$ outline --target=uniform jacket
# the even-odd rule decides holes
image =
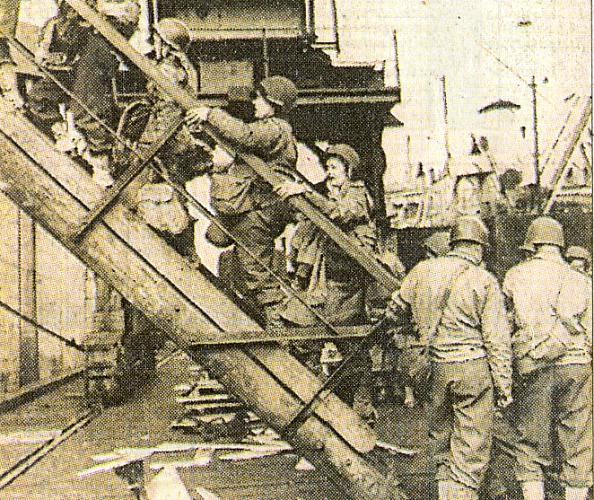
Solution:
[[[467,361],[486,357],[490,367],[495,386],[501,395],[511,394],[512,368],[511,329],[505,310],[504,297],[496,278],[486,270],[472,257],[459,251],[452,250],[447,256],[423,261],[413,268],[403,281],[399,294],[400,298],[410,306],[420,340],[425,339],[441,314],[437,305],[442,295],[445,284],[449,284],[453,277],[457,276],[451,286],[451,291],[435,335],[430,344],[430,354],[433,361],[451,363]],[[470,266],[460,274],[461,266],[469,261]]]
[[[547,252],[542,249],[537,255],[521,263],[509,270],[505,277],[503,291],[510,300],[513,306],[515,329],[513,336],[514,355],[520,359],[526,356],[551,335],[556,337],[567,347],[566,354],[555,360],[554,364],[587,364],[591,362],[592,342],[592,302],[591,297],[592,283],[590,278],[572,269],[559,254]]]
[[[16,27],[18,19],[20,0],[0,0],[0,20],[0,30],[10,36],[14,36],[16,32]],[[0,40],[0,62],[11,61],[9,46],[6,40],[2,37]]]
[[[220,134],[234,146],[259,156],[262,160],[275,165],[291,169],[295,169],[297,158],[297,145],[291,127],[286,121],[276,117],[258,120],[251,123],[246,123],[221,109],[215,108],[209,113],[208,122],[215,127]],[[252,168],[243,162],[238,157],[225,171],[212,172],[211,199],[215,208],[220,214],[237,215],[275,203],[279,200],[272,192],[271,187],[260,178]]]
[[[363,182],[347,180],[339,190],[330,190],[326,196],[315,193],[308,193],[307,198],[316,206],[331,220],[359,243],[373,250],[375,242],[375,226],[371,220],[372,202],[370,195]],[[300,223],[292,244],[297,253],[296,257],[297,265],[304,263],[313,265],[324,255],[328,279],[340,281],[351,281],[354,277],[359,275],[353,267],[353,262],[335,243],[324,234],[311,221],[304,221]]]
[[[220,108],[216,108],[211,110],[208,116],[208,122],[227,140],[233,145],[256,155],[266,162],[291,169],[295,168],[297,159],[297,144],[291,127],[288,122],[278,117],[273,117],[257,120],[252,123],[246,123],[232,116]]]

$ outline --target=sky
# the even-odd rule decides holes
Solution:
[[[399,71],[403,101],[394,107],[393,114],[405,124],[401,128],[385,131],[384,145],[388,158],[387,187],[396,186],[405,178],[409,164],[416,165],[420,162],[436,171],[442,168],[446,158],[443,95],[441,78],[445,76],[448,112],[447,134],[452,158],[461,158],[470,151],[470,134],[488,137],[493,156],[502,170],[511,165],[526,172],[525,181],[529,183],[534,148],[532,91],[529,85],[534,74],[537,87],[537,108],[540,149],[545,158],[571,105],[564,100],[572,94],[591,95],[590,1],[586,0],[525,0],[519,3],[508,0],[457,0],[357,1],[337,0],[342,59],[394,60],[393,31],[397,35]],[[478,110],[500,99],[519,104],[518,110],[499,110],[479,115]]]

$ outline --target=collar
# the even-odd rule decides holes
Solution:
[[[477,266],[481,266],[482,259],[477,258],[477,257],[465,252],[460,249],[456,250],[455,249],[450,251],[446,254],[446,256],[451,257],[457,257],[465,260]]]
[[[531,259],[538,259],[547,261],[551,262],[562,263],[566,263],[560,253],[547,249],[541,248]]]

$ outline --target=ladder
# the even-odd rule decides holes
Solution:
[[[183,259],[130,209],[134,202],[127,189],[121,192],[118,202],[79,238],[79,229],[92,209],[101,203],[104,193],[81,166],[69,157],[55,150],[52,143],[22,115],[12,112],[7,104],[0,102],[0,189],[23,210],[148,317],[194,359],[202,364],[233,393],[278,431],[282,431],[322,388],[322,382],[298,361],[275,343],[239,344],[224,344],[226,331],[252,331],[260,338],[265,334],[257,323],[207,278]],[[367,455],[376,446],[375,432],[361,421],[354,411],[330,393],[317,405],[291,436],[291,444],[329,476],[347,496],[354,498],[403,498],[398,485],[379,471]],[[129,185],[142,182],[142,174]],[[219,337],[223,345],[212,344]]]

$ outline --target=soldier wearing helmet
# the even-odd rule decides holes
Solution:
[[[425,354],[410,359],[418,361],[410,363],[413,372],[427,360],[431,372],[417,386],[417,395],[428,400],[427,408],[431,451],[437,467],[439,499],[463,498],[476,500],[489,461],[491,444],[493,419],[497,405],[505,408],[511,401],[511,349],[510,328],[505,311],[503,294],[495,277],[482,266],[484,248],[489,245],[489,232],[482,220],[473,216],[463,216],[458,219],[450,237],[452,249],[444,256],[425,260],[416,265],[404,279],[401,288],[393,296],[389,307],[396,318],[412,314],[416,342]]]
[[[158,176],[153,174],[150,182],[141,188],[138,194],[138,204],[140,212],[149,224],[160,231],[162,235],[175,250],[194,264],[198,264],[200,260],[195,248],[194,235],[194,222],[179,195]],[[173,18],[165,18],[160,20],[156,26],[155,42],[155,55],[157,62],[157,67],[170,83],[193,93],[197,93],[197,71],[185,53],[191,41],[190,30],[183,21]],[[208,154],[196,145],[187,127],[181,127],[173,137],[158,152],[158,162],[166,168],[169,179],[182,185],[194,178],[208,160]],[[170,128],[173,122],[182,117],[184,111],[172,98],[160,90],[154,82],[150,81],[147,86],[151,107],[146,125],[138,141],[138,148],[147,150]]]
[[[565,258],[571,267],[576,270],[591,277],[591,255],[586,248],[579,246],[569,246],[565,254]]]
[[[221,108],[197,107],[188,112],[186,121],[191,128],[205,121],[236,149],[254,154],[275,168],[296,169],[297,145],[292,128],[284,117],[296,104],[297,90],[293,81],[281,76],[270,76],[262,80],[253,99],[255,120],[247,123],[231,115]],[[278,282],[263,266],[272,268],[275,239],[281,234],[292,215],[286,204],[272,192],[271,186],[256,178],[251,176],[245,180],[249,183],[247,192],[253,207],[249,212],[238,214],[233,229],[239,240],[254,254],[258,256],[258,262],[241,248],[237,248],[237,256],[245,274],[245,285],[250,292],[248,297],[257,309],[262,311],[267,325],[281,325],[277,310],[285,296]]]
[[[14,106],[18,108],[24,104],[23,99],[18,89],[16,67],[11,55],[8,41],[8,37],[14,37],[18,20],[20,0],[0,0],[0,95],[4,96]]]
[[[503,290],[513,309],[515,328],[513,335],[514,358],[520,378],[515,403],[510,409],[509,422],[515,429],[515,474],[522,487],[525,500],[545,500],[543,467],[551,464],[550,456],[542,451],[550,446],[553,430],[559,443],[560,482],[565,486],[567,500],[585,500],[592,482],[592,457],[591,438],[592,400],[591,396],[592,376],[591,364],[592,330],[591,279],[572,269],[563,259],[562,250],[565,245],[563,226],[551,217],[537,217],[528,228],[526,242],[535,248],[535,256],[509,270],[505,277]]]
[[[449,232],[445,231],[439,231],[434,233],[428,237],[423,241],[422,246],[425,250],[427,258],[443,257],[449,252],[450,248],[450,236]]]

